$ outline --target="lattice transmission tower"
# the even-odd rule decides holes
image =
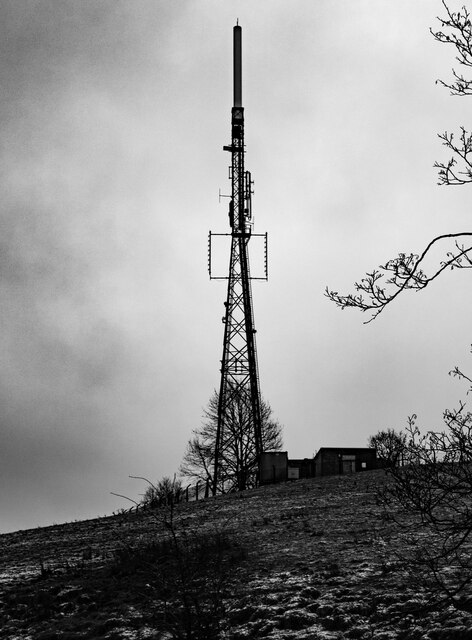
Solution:
[[[209,234],[209,271],[211,279],[224,279],[228,281],[225,306],[223,352],[221,363],[221,377],[219,394],[217,430],[214,455],[213,494],[231,487],[244,490],[250,483],[257,482],[259,462],[263,447],[261,416],[261,404],[251,284],[252,279],[267,279],[267,234],[254,234],[251,201],[253,183],[250,172],[245,170],[244,111],[242,104],[242,28],[237,24],[233,30],[233,105],[231,113],[231,144],[222,148],[231,154],[230,178],[232,186],[229,205],[230,234]],[[228,275],[221,277],[212,275],[212,236],[231,236],[231,244]],[[250,273],[249,252],[249,242],[254,235],[262,237],[264,257],[263,277],[252,278]],[[234,471],[234,459],[239,456],[241,461],[231,479],[226,477],[227,461],[231,458]],[[235,433],[235,429],[244,429],[244,434]],[[244,418],[239,415],[243,410]]]

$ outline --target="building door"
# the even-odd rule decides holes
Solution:
[[[356,469],[355,460],[343,460],[342,463],[342,470],[343,474],[350,474],[355,473]]]

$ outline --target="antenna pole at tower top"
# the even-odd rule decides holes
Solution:
[[[233,107],[242,107],[242,28],[237,24],[233,29]]]

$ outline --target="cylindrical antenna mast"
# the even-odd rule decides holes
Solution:
[[[236,25],[233,30],[233,68],[234,90],[234,100],[233,107],[242,107],[242,30],[240,26]]]

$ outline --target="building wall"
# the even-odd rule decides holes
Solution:
[[[324,476],[327,475],[336,475],[340,473],[340,466],[339,455],[338,451],[325,451],[320,455],[321,460],[320,475]]]
[[[342,475],[377,468],[375,449],[359,448],[360,449],[350,448],[321,448],[315,456],[315,472],[316,476],[336,475]]]
[[[264,452],[261,454],[260,471],[260,484],[268,484],[276,482],[283,482],[287,480],[288,456],[287,452]]]
[[[304,459],[288,459],[288,479],[310,478],[315,476],[315,467],[313,459],[306,458]]]

